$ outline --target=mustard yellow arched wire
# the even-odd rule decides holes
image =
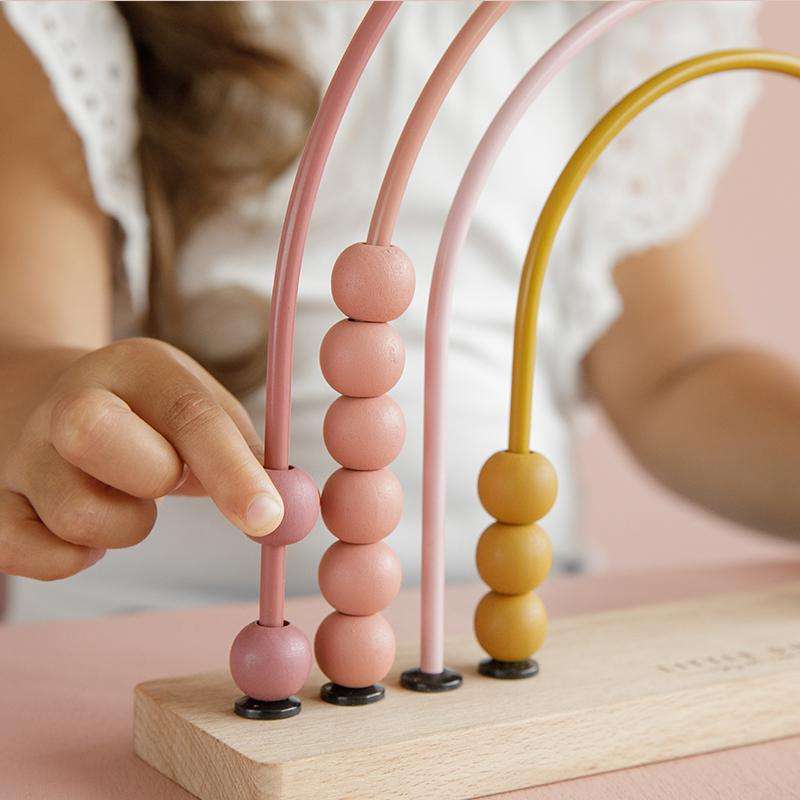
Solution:
[[[567,210],[585,176],[607,146],[635,117],[659,98],[687,82],[711,74],[735,70],[755,69],[800,77],[800,56],[760,49],[735,49],[704,54],[679,63],[657,74],[629,93],[600,120],[577,149],[557,180],[539,216],[526,256],[520,283],[516,313],[508,449],[515,453],[529,453],[537,322],[542,285],[556,235]]]

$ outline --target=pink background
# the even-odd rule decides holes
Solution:
[[[754,340],[784,353],[800,364],[800,328],[797,315],[797,300],[800,296],[800,264],[797,257],[798,209],[800,205],[800,161],[796,154],[796,144],[800,139],[800,94],[794,81],[768,76],[763,82],[762,96],[747,124],[741,152],[722,181],[709,222],[719,263],[724,272],[734,307]],[[623,450],[604,421],[600,419],[583,444],[581,456],[589,502],[585,524],[587,535],[601,551],[603,566],[617,568],[672,565],[724,560],[739,561],[788,551],[791,546],[770,541],[719,520],[679,500],[648,479]],[[796,52],[800,44],[800,2],[764,2],[760,20],[763,46]]]

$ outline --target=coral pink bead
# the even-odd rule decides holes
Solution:
[[[248,696],[258,700],[269,701],[284,699],[299,691],[307,680],[312,664],[310,643],[303,632],[288,622],[279,628],[262,626],[254,622],[242,629],[233,642],[230,653],[230,671],[236,685]]]
[[[317,631],[314,644],[315,655],[320,668],[331,681],[342,686],[354,688],[366,687],[383,679],[391,668],[395,655],[395,638],[391,625],[379,614],[368,616],[351,616],[334,612],[324,619]]]
[[[360,243],[346,248],[339,256],[334,265],[331,278],[331,288],[335,303],[346,316],[356,320],[375,322],[388,322],[397,318],[406,310],[413,298],[415,283],[414,271],[410,259],[401,249],[393,245],[385,246]]]
[[[324,337],[320,349],[320,365],[326,381],[340,394],[351,397],[376,397],[389,391],[400,378],[405,364],[405,351],[401,338],[389,324],[342,320],[333,326]]]
[[[381,540],[396,528],[402,516],[403,496],[402,486],[397,478],[390,470],[384,469],[373,471],[355,471],[342,468],[336,471],[328,479],[324,487],[321,500],[322,517],[328,530],[342,541],[357,544],[369,544]]]
[[[319,517],[320,501],[319,492],[312,478],[302,469],[291,467],[286,470],[268,469],[266,470],[282,499],[284,504],[284,516],[282,522],[274,532],[262,537],[248,537],[256,542],[273,546],[293,544],[305,538],[314,528]]]
[[[376,470],[387,466],[396,458],[403,446],[406,430],[403,414],[397,403],[388,394],[373,398],[362,398],[340,397],[330,407],[325,417],[323,435],[326,446],[332,457],[344,467],[355,470]]]
[[[371,615],[387,607],[400,589],[402,572],[400,562],[396,554],[385,542],[363,545],[338,541],[328,548],[319,565],[318,578],[320,589],[327,602],[338,611],[350,615]]]

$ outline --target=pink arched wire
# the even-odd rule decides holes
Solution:
[[[501,107],[479,143],[462,178],[443,229],[432,278],[426,322],[425,355],[423,488],[423,515],[421,669],[428,673],[440,673],[443,668],[443,634],[445,567],[444,551],[446,488],[445,459],[445,384],[449,322],[456,265],[479,197],[494,164],[507,140],[531,104],[553,77],[588,45],[616,23],[647,6],[655,0],[631,0],[627,2],[608,3],[589,14],[566,33],[539,59],[518,84]]]
[[[381,186],[371,220],[367,240],[368,244],[390,245],[399,211],[412,170],[432,124],[443,102],[463,68],[477,47],[510,6],[511,2],[483,2],[468,19],[445,51],[422,90],[399,137]]]
[[[365,15],[344,54],[325,93],[303,150],[285,215],[277,257],[269,319],[266,395],[265,446],[265,467],[286,470],[289,466],[289,446],[293,347],[297,293],[303,255],[310,219],[326,162],[337,131],[362,72],[402,2],[374,2]],[[259,624],[279,628],[284,622],[285,586],[284,582],[285,548],[261,545],[261,562]]]

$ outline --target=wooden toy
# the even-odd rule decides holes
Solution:
[[[323,373],[330,384],[345,396],[359,390],[358,397],[375,397],[392,388],[389,379],[381,380],[386,369],[396,381],[400,374],[392,367],[400,361],[388,342],[392,338],[388,326],[376,334],[367,326],[390,322],[404,312],[413,297],[414,277],[410,259],[391,240],[404,192],[420,149],[440,107],[453,83],[473,51],[509,7],[510,2],[489,2],[481,4],[469,18],[441,58],[412,110],[400,136],[386,172],[373,213],[366,242],[350,246],[337,258],[332,275],[332,292],[337,306],[352,320],[360,320],[363,333],[351,332],[354,341],[368,334],[384,343],[383,366],[375,371],[377,383],[364,386],[338,381],[331,369],[333,359],[327,335],[320,356]],[[431,668],[408,670],[403,679],[407,688],[428,692],[446,691],[460,686],[461,676],[437,662]],[[440,553],[423,540],[423,581],[436,581],[437,597],[441,596],[444,584],[444,565]],[[352,526],[351,515],[358,514],[365,524],[374,526],[372,503],[356,513],[353,496],[349,501],[348,520],[338,520],[336,529],[328,527],[335,535]],[[433,625],[433,635],[440,639],[443,614],[441,599],[436,599],[437,609],[422,609],[423,626]],[[387,499],[380,498],[397,515],[396,526],[401,510],[400,493],[393,490]],[[369,362],[370,357],[359,353],[357,344],[350,348],[353,365],[357,371]],[[383,698],[383,692],[372,684],[359,690],[371,702]],[[333,501],[329,498],[332,488],[330,480],[323,491],[323,518],[329,522],[325,511]],[[323,689],[323,698],[332,702],[340,702],[327,684]],[[330,646],[318,631],[316,643]],[[352,703],[355,696],[351,690],[346,695],[347,704]],[[317,659],[325,673],[331,675],[317,653]],[[390,532],[381,523],[376,530]],[[344,498],[337,497],[335,502],[341,507]],[[427,592],[422,603],[429,602]],[[337,611],[344,610],[332,602]],[[352,466],[341,462],[344,468]]]
[[[548,259],[561,221],[580,183],[604,148],[634,117],[661,96],[688,81],[720,71],[754,69],[800,76],[800,58],[764,50],[734,50],[702,55],[662,71],[625,97],[598,122],[564,168],[542,210],[524,263],[517,305],[508,448],[489,457],[477,479],[480,501],[495,521],[479,538],[476,559],[479,573],[490,589],[475,609],[475,641],[450,643],[451,669],[443,663],[444,512],[443,431],[447,320],[455,266],[480,189],[504,141],[531,102],[557,70],[610,26],[648,5],[647,1],[604,5],[586,17],[537,62],[502,106],[471,160],[445,225],[431,287],[426,335],[425,432],[420,667],[407,645],[396,652],[394,632],[380,613],[400,589],[400,562],[383,540],[400,521],[403,488],[388,467],[404,444],[403,413],[387,393],[400,377],[404,363],[403,344],[391,324],[411,303],[415,279],[409,259],[390,241],[406,183],[435,114],[466,61],[509,4],[483,2],[468,20],[440,61],[416,103],[395,149],[374,211],[367,242],[347,247],[332,268],[332,299],[347,317],[333,326],[320,345],[320,365],[325,379],[340,395],[326,414],[323,442],[341,467],[328,478],[320,498],[308,474],[289,465],[288,442],[294,312],[302,253],[313,203],[330,146],[361,72],[400,3],[373,3],[334,74],[301,158],[283,229],[270,314],[265,466],[284,500],[286,515],[279,529],[261,542],[260,618],[240,631],[231,648],[230,672],[153,682],[136,689],[135,747],[142,757],[200,797],[296,798],[467,797],[800,732],[800,711],[784,698],[800,690],[800,586],[563,620],[550,633],[546,667],[533,683],[516,680],[540,673],[534,656],[545,640],[548,617],[535,591],[547,575],[552,559],[549,537],[538,523],[556,502],[557,476],[546,456],[529,449],[538,303]],[[319,515],[337,539],[319,563],[319,588],[333,608],[315,635],[316,672],[307,637],[284,619],[284,548],[308,535]],[[337,709],[333,706],[366,706],[385,698],[378,708]],[[490,656],[477,665],[479,646]],[[232,679],[245,696],[237,699]]]
[[[255,722],[234,716],[230,705],[238,689],[225,671],[148,682],[135,689],[135,751],[158,770],[203,800],[384,800],[460,800],[800,733],[800,706],[794,701],[800,689],[800,582],[761,591],[730,593],[693,600],[581,616],[554,622],[542,652],[541,674],[529,681],[502,681],[480,676],[475,667],[482,649],[470,638],[446,641],[449,663],[465,676],[462,688],[452,693],[423,695],[400,688],[400,671],[417,662],[416,646],[400,644],[396,664],[387,677],[385,701],[372,706],[340,709],[318,700],[318,687],[325,677],[315,668],[302,694],[302,714],[284,722]]]

